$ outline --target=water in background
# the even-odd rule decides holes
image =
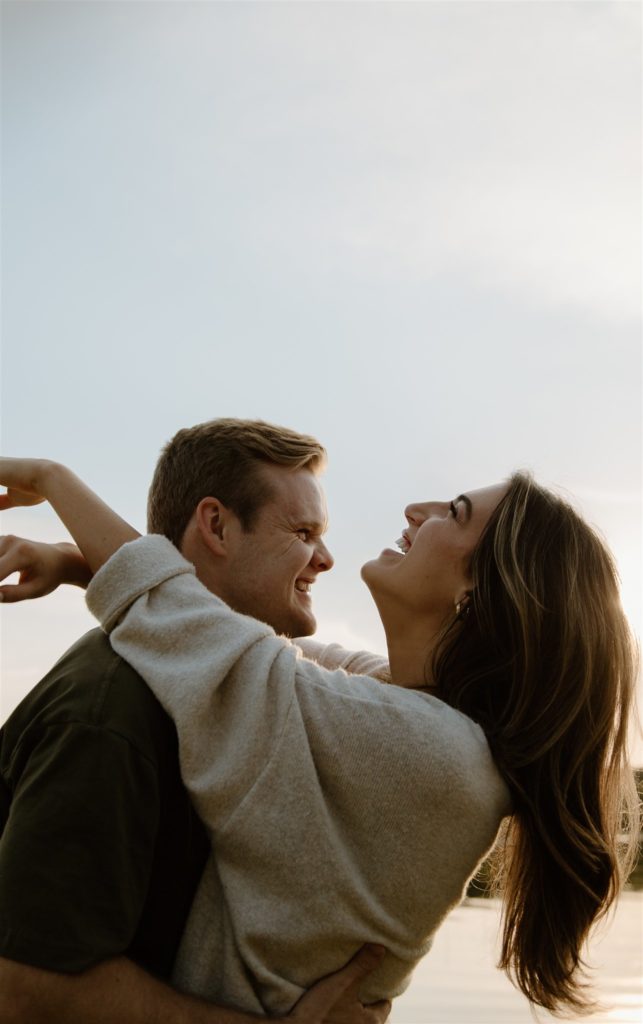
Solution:
[[[545,1022],[561,1021],[541,1010],[535,1018],[526,999],[495,966],[501,906],[497,900],[473,899],[454,911],[437,934],[432,951],[416,970],[411,986],[394,1004],[389,1024],[534,1024],[534,1020]],[[643,1024],[643,893],[628,892],[621,897],[614,916],[598,930],[590,946],[588,960],[596,970],[593,976],[595,993],[604,1008],[591,1016],[574,1018],[576,1024]]]

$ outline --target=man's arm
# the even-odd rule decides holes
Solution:
[[[122,957],[102,963],[78,974],[65,974],[36,968],[7,959],[0,959],[0,1020],[5,1024],[55,1024],[63,1021],[67,1024],[150,1024],[157,1021],[168,1024],[255,1024],[257,1017],[217,1008],[178,992],[145,972],[132,961]]]
[[[39,969],[0,957],[0,1021],[5,1024],[148,1024],[253,1024],[266,1018],[215,1005],[177,991],[148,974],[129,959],[119,957],[102,963],[81,973],[68,975]],[[302,997],[286,1018],[272,1018],[293,1024],[384,1024],[390,1010],[390,1003],[384,1002],[365,1008],[357,999],[357,991],[365,976],[378,966],[384,951],[367,945],[342,970],[320,981]]]

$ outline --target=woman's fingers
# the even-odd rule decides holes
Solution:
[[[43,596],[50,591],[44,590],[39,580],[28,580],[24,582],[22,580],[16,584],[6,584],[0,585],[0,602],[7,604],[37,598]]]
[[[19,507],[32,506],[46,501],[42,496],[22,491],[12,487],[8,487],[5,494],[0,494],[0,511],[4,511],[12,508]]]
[[[16,507],[22,507],[35,505],[46,501],[42,496],[20,491],[10,487],[5,494],[0,494],[0,511],[4,511]]]
[[[15,572],[19,572],[23,570],[28,559],[26,552],[22,551],[20,539],[7,534],[7,536],[0,536],[0,580],[4,579]]]
[[[0,510],[5,510],[13,507],[37,504],[44,500],[39,489],[39,481],[43,476],[43,472],[49,464],[46,460],[0,457],[0,486],[4,486],[7,490],[6,494],[0,496]]]
[[[62,582],[59,564],[61,557],[53,546],[9,535],[0,537],[0,581],[4,580],[15,573],[19,573],[19,583],[0,585],[0,600],[7,603],[36,598],[48,594]]]

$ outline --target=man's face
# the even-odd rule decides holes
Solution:
[[[292,470],[277,465],[265,465],[259,470],[272,489],[272,498],[260,508],[251,531],[245,533],[237,519],[229,535],[229,556],[226,563],[224,586],[218,592],[236,610],[270,624],[279,633],[293,637],[310,635],[315,632],[316,622],[312,609],[310,590],[319,573],[329,570],[333,564],[333,558],[323,542],[327,521],[325,497],[315,475],[306,469]]]

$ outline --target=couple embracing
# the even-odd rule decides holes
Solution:
[[[1,508],[49,501],[79,546],[49,546],[5,538],[0,544],[0,579],[20,570],[21,584],[0,588],[4,601],[39,596],[64,581],[88,585],[87,602],[102,626],[77,643],[13,713],[0,734],[0,1002],[6,1020],[241,1024],[265,1015],[306,1024],[380,1024],[398,995],[505,822],[496,855],[505,897],[501,964],[531,1001],[552,1010],[582,1011],[589,1005],[581,974],[581,950],[590,929],[616,899],[634,851],[637,804],[625,743],[635,678],[634,655],[611,555],[572,508],[522,473],[497,486],[407,506],[400,552],[385,550],[361,569],[387,633],[388,660],[315,642],[310,587],[334,562],[324,543],[326,508],[319,479],[326,453],[315,439],[258,421],[218,420],[179,432],[163,451],[149,492],[148,536],[142,538],[66,468],[44,460],[0,459]],[[632,830],[628,848],[618,839],[624,819]]]

